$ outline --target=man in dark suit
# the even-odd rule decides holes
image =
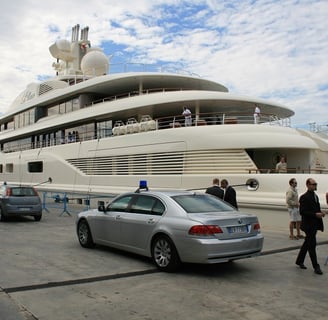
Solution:
[[[306,236],[303,244],[300,250],[296,260],[296,264],[302,269],[306,269],[304,262],[307,253],[308,251],[312,264],[315,273],[321,275],[322,273],[320,266],[317,261],[316,248],[316,236],[317,230],[324,230],[322,218],[326,215],[321,210],[319,199],[314,191],[317,190],[317,184],[314,179],[310,178],[306,180],[307,192],[302,195],[299,202],[300,204],[299,208],[302,219],[301,226],[301,230],[305,232]]]
[[[223,200],[229,203],[234,207],[237,209],[238,209],[238,207],[236,197],[236,192],[234,188],[230,186],[227,180],[226,179],[222,179],[221,182],[221,188],[225,189],[224,190],[224,196]]]
[[[213,180],[213,186],[210,187],[206,189],[206,193],[213,195],[223,200],[224,192],[220,187],[219,183],[220,183],[219,179],[215,178]]]

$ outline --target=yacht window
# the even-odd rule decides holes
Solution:
[[[28,172],[32,173],[39,172],[43,172],[43,162],[41,161],[36,161],[32,162],[28,162]]]
[[[48,116],[53,116],[58,114],[59,112],[59,107],[60,106],[56,105],[52,107],[49,107],[48,110]]]
[[[108,121],[98,122],[97,125],[97,136],[98,138],[102,138],[107,137],[112,135],[112,120],[106,120]]]
[[[7,123],[7,125],[6,129],[10,130],[8,129],[14,129],[15,128],[14,121],[11,121]]]
[[[9,173],[13,173],[13,163],[10,163],[6,164],[6,172]]]

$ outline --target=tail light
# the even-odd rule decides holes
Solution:
[[[6,191],[6,196],[11,196],[12,194],[12,189],[11,188],[7,188]]]
[[[223,233],[222,229],[217,225],[196,225],[192,227],[191,227],[189,231],[189,235],[207,236],[211,236],[218,233]]]
[[[39,194],[37,190],[33,187],[33,188],[35,195],[39,196]]]
[[[260,229],[260,223],[258,222],[254,224],[253,227],[254,230],[260,231],[261,227]]]

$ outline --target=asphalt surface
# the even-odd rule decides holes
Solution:
[[[210,265],[184,265],[178,273],[166,273],[158,272],[149,259],[98,246],[93,249],[84,249],[79,245],[75,232],[75,213],[68,214],[52,207],[51,212],[45,212],[41,221],[37,222],[29,218],[14,219],[0,223],[0,320],[23,320],[42,319],[46,320],[125,319],[161,320],[170,319],[222,319],[226,320],[245,319],[259,320],[282,319],[328,319],[328,266],[324,264],[328,254],[328,242],[327,231],[318,233],[318,242],[317,253],[324,275],[314,275],[308,256],[305,263],[309,269],[303,271],[294,264],[302,240],[288,240],[288,211],[274,211],[259,209],[255,211],[259,218],[265,239],[263,253],[259,257],[241,260],[226,264]]]

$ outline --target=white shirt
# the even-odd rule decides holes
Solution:
[[[191,116],[191,111],[190,110],[186,108],[183,112],[182,114],[187,118],[190,118]]]

